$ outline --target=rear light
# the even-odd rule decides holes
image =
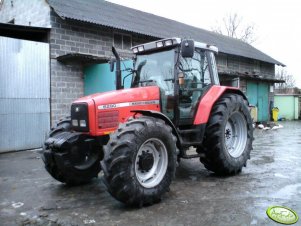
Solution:
[[[106,112],[98,112],[98,127],[99,129],[114,128],[118,127],[119,123],[119,111],[110,111]]]

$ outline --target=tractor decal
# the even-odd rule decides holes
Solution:
[[[144,105],[158,104],[160,103],[159,100],[151,100],[149,101],[138,101],[132,102],[118,103],[102,105],[99,105],[98,108],[100,110],[109,109],[125,107],[133,106]]]

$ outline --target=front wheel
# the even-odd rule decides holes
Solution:
[[[212,109],[210,117],[206,128],[204,140],[205,156],[200,159],[201,161],[207,169],[221,175],[230,175],[239,173],[250,157],[250,151],[252,150],[253,130],[251,117],[247,106],[242,96],[235,94],[224,94],[215,104]]]
[[[46,169],[53,178],[63,183],[70,185],[77,185],[90,182],[92,178],[97,177],[101,169],[100,166],[100,162],[102,150],[95,140],[73,132],[71,130],[71,120],[68,118],[59,122],[56,127],[52,128],[46,141],[45,142],[42,158]],[[59,148],[53,143],[61,143]]]
[[[168,191],[170,185],[175,173],[176,163],[176,138],[172,133],[172,129],[163,120],[150,117],[142,117],[135,119],[131,119],[124,124],[121,124],[114,134],[111,135],[109,143],[105,146],[105,156],[102,162],[102,166],[104,174],[105,183],[111,195],[120,201],[128,205],[142,206],[152,204],[160,201],[163,194]]]

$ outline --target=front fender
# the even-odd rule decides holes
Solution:
[[[177,130],[176,128],[170,119],[166,116],[160,112],[156,111],[146,110],[133,110],[132,112],[138,113],[147,116],[149,116],[162,119],[163,120],[172,128],[174,134],[177,138],[177,146],[180,147],[182,142],[181,136],[179,135]]]

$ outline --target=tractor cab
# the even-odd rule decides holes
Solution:
[[[135,55],[134,68],[134,73],[132,79],[132,88],[138,87],[155,86],[160,87],[161,112],[165,115],[177,125],[189,125],[193,124],[194,118],[198,105],[198,103],[203,94],[213,85],[219,85],[219,81],[216,66],[214,54],[218,52],[217,48],[213,46],[191,40],[182,40],[179,38],[171,38],[132,47],[132,50]]]

